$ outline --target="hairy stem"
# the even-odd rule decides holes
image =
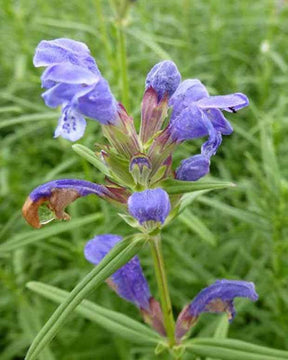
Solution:
[[[168,288],[167,279],[162,251],[161,244],[161,239],[160,235],[150,237],[150,242],[152,253],[156,278],[157,283],[159,292],[161,305],[163,313],[164,321],[166,332],[169,342],[170,348],[175,344],[175,335],[174,337],[175,329],[175,324],[172,309],[169,291]]]

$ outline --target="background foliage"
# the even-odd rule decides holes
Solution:
[[[217,156],[213,158],[211,174],[216,177],[237,183],[237,188],[200,195],[191,205],[164,233],[164,249],[172,298],[175,312],[179,311],[200,289],[218,278],[254,280],[261,299],[255,304],[244,301],[238,301],[238,315],[229,330],[229,337],[288,350],[288,298],[287,291],[288,265],[287,248],[288,196],[287,131],[288,39],[288,5],[286,1],[216,0],[164,0],[146,1],[142,0],[135,2],[126,27],[130,100],[129,109],[138,123],[140,105],[146,74],[157,61],[169,58],[176,62],[184,78],[198,77],[207,85],[211,94],[223,94],[241,91],[248,95],[252,106],[231,118],[235,131],[232,136],[225,138]],[[69,290],[92,268],[82,256],[84,243],[96,234],[107,232],[127,234],[128,229],[111,206],[93,197],[80,199],[70,206],[71,222],[64,224],[51,224],[39,231],[30,229],[21,217],[20,209],[28,193],[38,184],[61,177],[75,177],[102,183],[104,177],[72,151],[70,142],[60,139],[52,139],[58,112],[47,109],[40,98],[40,70],[32,68],[33,51],[40,40],[67,37],[86,42],[90,48],[103,74],[107,78],[116,97],[121,100],[120,73],[114,17],[107,3],[96,0],[62,2],[0,0],[0,106],[1,149],[0,154],[0,203],[1,242],[12,241],[11,245],[2,247],[0,262],[1,295],[0,300],[0,351],[2,360],[22,359],[32,339],[56,306],[25,289],[25,284],[33,279]],[[151,355],[102,329],[96,325],[75,315],[42,356],[42,360],[67,359],[150,359]],[[104,285],[90,299],[101,305],[140,318],[133,306],[121,300]],[[212,336],[220,317],[206,314],[193,331],[193,335]],[[95,142],[102,143],[99,124],[89,121],[87,134],[80,142],[93,149]],[[141,254],[142,263],[156,298],[156,285],[147,248]],[[181,146],[175,157],[175,163],[185,156],[198,152],[199,144],[192,142]]]

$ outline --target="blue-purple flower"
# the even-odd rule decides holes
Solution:
[[[141,192],[136,192],[131,195],[128,200],[128,209],[131,215],[142,225],[149,222],[161,223],[162,224],[164,223],[170,211],[171,206],[168,194],[161,188],[155,189],[148,189]]]
[[[137,306],[139,308],[149,310],[149,302],[151,295],[148,284],[144,276],[138,257],[136,256],[111,276],[108,281],[109,286],[121,297]],[[109,234],[102,235],[98,235],[87,243],[84,250],[85,258],[94,265],[97,265],[104,257],[118,242],[122,240],[121,236]]]
[[[160,334],[165,336],[165,331],[163,323],[162,311],[159,304],[151,295],[148,283],[143,273],[140,263],[139,258],[136,256],[119,269],[106,281],[111,288],[122,298],[132,303],[139,308],[145,321],[155,328]],[[85,258],[92,264],[97,265],[122,238],[121,236],[110,234],[103,234],[95,237],[86,244],[84,251]]]
[[[42,66],[47,67],[41,76],[42,87],[48,89],[42,95],[46,105],[53,108],[62,105],[62,114],[59,120],[55,133],[55,137],[61,136],[71,141],[75,141],[83,136],[86,126],[86,121],[84,115],[98,121],[102,124],[114,124],[118,121],[117,108],[117,103],[111,91],[107,82],[102,76],[87,46],[80,42],[68,39],[63,38],[49,41],[41,41],[37,47],[33,61],[34,65],[38,67]]]
[[[182,161],[180,165],[176,170],[176,178],[180,180],[187,181],[196,181],[204,176],[209,173],[210,169],[210,161],[209,157],[207,157],[201,154],[198,154],[186,159]]]
[[[183,134],[180,134],[176,129],[174,132],[174,136],[176,140],[178,134],[180,137],[179,141],[181,141],[209,135],[209,127],[204,126],[202,129],[198,129],[195,131],[193,126],[188,124],[186,118],[188,116],[195,118],[197,118],[192,120],[199,126],[198,122],[202,123],[204,118],[205,125],[207,117],[212,124],[215,130],[220,132],[224,135],[230,135],[233,130],[228,120],[223,115],[221,111],[222,110],[229,112],[236,112],[249,104],[248,98],[243,93],[237,93],[221,96],[210,96],[204,85],[198,79],[189,79],[182,82],[177,89],[169,101],[169,105],[173,107],[173,112],[171,118],[171,124],[183,121],[185,125],[185,139],[183,139]],[[181,114],[183,111],[192,106],[190,113],[184,113],[184,120]]]
[[[167,60],[165,60],[153,66],[153,67],[147,75],[145,85],[145,89],[153,88],[156,92],[158,97],[159,102],[165,95],[168,98],[170,98],[177,88],[181,80],[181,76],[174,62]]]
[[[221,312],[226,312],[228,316],[229,321],[232,321],[236,314],[233,302],[235,297],[242,297],[250,299],[251,301],[255,301],[258,299],[258,295],[255,290],[255,286],[252,282],[232,280],[227,280],[218,280],[214,283],[201,291],[193,300],[190,304],[184,307],[177,320],[176,327],[176,337],[179,339],[188,331],[193,324],[195,324],[200,314],[206,312],[218,313]]]
[[[59,180],[54,180],[39,186],[32,191],[25,202],[22,209],[22,213],[27,222],[32,226],[39,229],[42,225],[38,212],[41,205],[46,204],[49,209],[54,212],[55,218],[65,220],[70,220],[69,214],[65,213],[65,208],[77,198],[86,196],[91,194],[123,204],[127,202],[128,195],[125,189],[118,187],[99,185],[88,181],[73,179],[63,179]]]
[[[168,139],[173,142],[177,143],[205,136],[208,136],[208,140],[203,144],[200,155],[193,156],[183,161],[180,166],[176,171],[176,178],[180,180],[190,181],[194,181],[206,175],[209,171],[209,164],[211,156],[215,154],[222,141],[222,135],[230,135],[233,130],[229,122],[224,116],[221,111],[222,110],[229,112],[236,112],[249,104],[248,98],[243,93],[238,93],[221,96],[209,96],[208,92],[204,85],[197,79],[188,79],[181,83],[169,101],[169,105],[173,107],[173,109],[170,122],[166,130],[168,134]]]
[[[202,145],[201,149],[201,153],[193,156],[186,159],[181,162],[179,167],[177,168],[175,173],[178,180],[187,181],[196,181],[208,174],[210,170],[210,160],[211,156],[215,154],[222,141],[222,136],[220,132],[217,132],[215,136],[210,138]]]

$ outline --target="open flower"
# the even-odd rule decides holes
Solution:
[[[149,189],[142,192],[136,192],[131,195],[128,200],[128,209],[130,213],[141,225],[144,224],[144,225],[150,222],[163,224],[165,221],[170,211],[171,206],[168,194],[161,188],[155,189]]]
[[[191,326],[195,324],[200,314],[206,312],[218,313],[221,312],[226,312],[228,316],[229,321],[232,321],[236,314],[233,302],[235,297],[243,297],[255,301],[258,299],[258,295],[255,290],[255,286],[252,282],[232,280],[224,280],[218,280],[214,283],[201,291],[190,304],[185,307],[179,315],[176,325],[176,337],[179,339],[189,330]]]
[[[59,120],[55,133],[55,137],[60,136],[71,141],[75,141],[82,137],[85,131],[86,123],[84,115],[98,121],[102,124],[115,124],[117,121],[117,103],[111,91],[107,82],[102,76],[88,48],[84,43],[64,38],[54,40],[48,41],[41,41],[37,47],[33,61],[35,67],[47,67],[41,76],[42,87],[48,89],[42,96],[47,106],[53,108],[62,105],[62,114]]]
[[[181,164],[176,171],[176,178],[180,180],[190,181],[194,181],[204,176],[209,172],[210,160],[211,156],[216,154],[218,148],[222,141],[222,135],[230,135],[233,131],[229,122],[222,113],[222,110],[229,112],[236,112],[249,104],[248,98],[243,93],[238,93],[221,96],[209,96],[208,92],[204,85],[197,79],[189,79],[182,82],[171,97],[168,104],[173,108],[170,122],[164,131],[155,140],[153,146],[153,150],[164,153],[170,147],[178,143],[185,141],[208,136],[208,140],[202,145],[201,154],[185,159]]]
[[[173,112],[171,118],[171,131],[174,131],[174,136],[176,140],[179,135],[179,141],[181,141],[209,135],[210,128],[206,119],[208,118],[212,124],[215,130],[224,135],[230,135],[233,130],[229,122],[224,116],[221,111],[222,110],[229,112],[235,112],[249,105],[248,97],[241,93],[237,93],[221,96],[210,96],[204,85],[198,79],[188,79],[181,83],[169,101],[169,105],[173,107]],[[179,133],[176,126],[178,122],[185,124],[185,135]],[[191,121],[189,126],[186,118],[190,115]],[[200,130],[200,124],[204,125]],[[198,125],[195,130],[194,124]],[[173,128],[173,123],[175,126],[175,131]]]
[[[140,263],[139,258],[136,256],[119,269],[109,278],[107,280],[108,285],[122,298],[132,303],[139,308],[146,322],[152,325],[160,334],[165,335],[162,317],[162,313],[159,304],[151,295],[148,283],[143,273]],[[97,265],[122,238],[121,236],[110,234],[103,234],[95,237],[87,243],[84,250],[85,258],[92,264]]]
[[[92,194],[110,200],[120,203],[126,203],[128,196],[125,189],[118,187],[99,185],[88,181],[73,179],[63,179],[59,180],[54,180],[37,187],[30,193],[23,206],[22,213],[27,222],[32,226],[39,229],[42,225],[39,216],[39,210],[40,206],[45,204],[50,210],[54,212],[55,218],[59,219],[68,220],[70,219],[69,215],[64,211],[68,205],[78,198]]]

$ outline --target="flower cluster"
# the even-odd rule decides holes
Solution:
[[[41,41],[36,50],[33,65],[47,67],[41,76],[42,87],[46,89],[42,96],[47,106],[54,107],[62,106],[62,112],[54,137],[61,136],[71,141],[76,141],[84,135],[86,121],[84,117],[88,117],[99,122],[110,145],[104,145],[95,155],[102,168],[105,168],[106,184],[102,185],[82,180],[70,179],[55,180],[42,185],[31,192],[23,207],[23,214],[29,224],[38,229],[44,224],[39,215],[40,208],[45,206],[53,213],[54,218],[68,220],[69,216],[64,209],[77,198],[92,194],[116,204],[123,213],[123,217],[130,224],[134,221],[134,226],[147,235],[155,234],[172,219],[171,213],[176,214],[182,195],[171,198],[165,188],[165,180],[170,179],[186,181],[197,181],[209,172],[211,156],[215,154],[222,141],[222,136],[231,134],[233,130],[229,122],[223,115],[222,111],[234,113],[248,105],[248,99],[244,94],[238,93],[221,96],[210,96],[204,85],[198,79],[189,79],[181,82],[181,76],[175,64],[171,61],[163,61],[155,65],[147,75],[141,111],[141,122],[139,135],[135,128],[133,119],[127,113],[123,105],[117,102],[110,90],[108,83],[102,76],[86,44],[68,39],[58,39],[49,41]],[[233,299],[238,296],[245,297],[255,301],[257,297],[253,284],[248,282],[221,280],[201,291],[191,303],[185,307],[178,317],[175,336],[179,340],[196,321],[199,315],[204,312],[227,312],[230,320],[234,317]],[[122,298],[136,305],[140,310],[145,320],[149,323],[162,335],[166,334],[160,305],[151,295],[148,284],[142,272],[139,260],[136,256],[111,276],[106,282]],[[85,258],[96,266],[121,238],[117,235],[105,234],[97,236],[88,242],[85,248]],[[183,160],[175,172],[173,168],[173,152],[183,141],[206,137],[199,153]],[[165,122],[170,107],[171,118]]]

